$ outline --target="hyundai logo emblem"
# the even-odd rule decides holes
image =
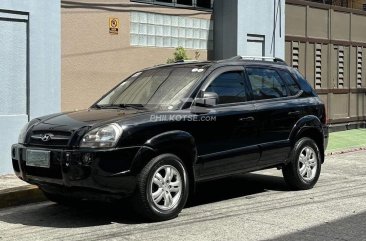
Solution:
[[[43,142],[47,142],[47,141],[51,140],[54,135],[52,134],[44,134],[41,138],[41,139]]]

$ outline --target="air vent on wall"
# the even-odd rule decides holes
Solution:
[[[298,69],[299,67],[299,42],[292,42],[292,67]]]
[[[321,88],[322,78],[322,45],[320,44],[316,44],[315,47],[315,87],[317,88]]]
[[[363,56],[362,47],[357,47],[357,87],[360,88],[362,87],[362,72]]]
[[[338,88],[343,88],[344,86],[344,48],[343,46],[339,46],[338,49]]]

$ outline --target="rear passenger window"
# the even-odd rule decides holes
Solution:
[[[275,70],[262,68],[246,68],[247,73],[249,78],[249,81],[251,85],[253,95],[255,100],[269,99],[276,98],[286,97],[288,96],[287,92],[286,87],[281,79],[280,75]]]
[[[278,71],[282,78],[285,82],[290,92],[290,95],[293,96],[299,93],[300,89],[298,85],[294,79],[291,74],[286,71],[282,70],[278,70]]]

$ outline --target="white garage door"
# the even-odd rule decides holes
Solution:
[[[28,121],[27,94],[27,32],[28,16],[0,10],[0,174],[11,173],[11,161],[10,150],[11,144],[16,143],[19,132],[23,125]]]

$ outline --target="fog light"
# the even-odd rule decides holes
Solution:
[[[81,160],[83,165],[91,165],[92,163],[93,157],[92,159],[92,154],[90,153],[85,153],[87,154],[83,154]]]

